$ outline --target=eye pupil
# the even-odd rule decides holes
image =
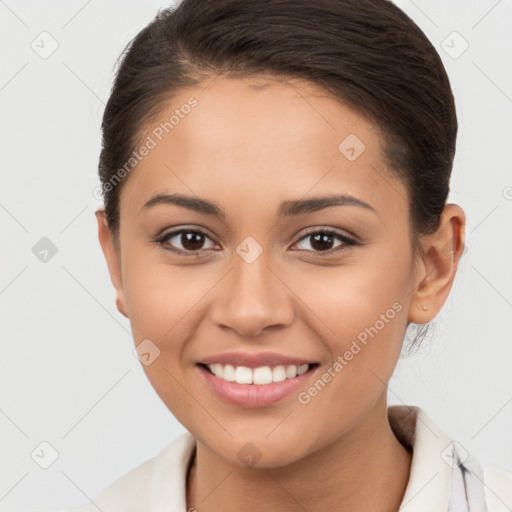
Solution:
[[[204,242],[204,237],[201,233],[193,232],[182,232],[181,242],[184,248],[188,250],[196,250],[201,248]]]
[[[206,233],[199,230],[192,230],[182,229],[163,236],[156,241],[167,250],[171,250],[176,253],[185,254],[193,256],[201,256],[204,251],[205,240],[210,238]],[[324,252],[330,255],[333,251],[333,244],[336,239],[343,243],[337,251],[340,253],[350,246],[359,245],[350,238],[329,230],[321,230],[319,231],[311,232],[302,237],[300,241],[304,240],[308,240],[312,250],[306,249],[309,253],[319,253]],[[171,239],[180,240],[173,243]],[[177,247],[175,243],[182,246],[181,248]]]
[[[321,251],[328,250],[332,248],[333,237],[331,234],[323,233],[319,233],[312,236],[314,242],[310,245],[316,249]]]

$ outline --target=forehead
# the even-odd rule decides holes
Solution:
[[[135,167],[121,195],[121,202],[140,208],[152,193],[178,190],[203,197],[209,197],[220,203],[232,203],[235,197],[248,208],[256,201],[271,202],[291,198],[337,192],[354,195],[367,202],[386,204],[391,193],[405,199],[404,186],[395,181],[384,160],[379,127],[315,84],[295,80],[235,79],[217,77],[198,86],[181,89],[144,131],[142,141],[152,140],[151,148]]]

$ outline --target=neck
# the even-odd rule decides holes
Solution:
[[[408,483],[412,456],[411,452],[396,439],[388,420],[385,392],[362,423],[320,450],[286,466],[267,468],[244,468],[230,464],[198,441],[195,456],[189,468],[186,488],[187,510],[197,510],[201,512],[229,512],[271,510],[282,512],[295,512],[300,509],[315,512],[330,510],[358,511],[366,509],[381,512],[396,512],[399,508]]]

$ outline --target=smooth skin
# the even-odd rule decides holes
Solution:
[[[120,198],[120,245],[115,246],[101,206],[97,211],[99,238],[115,290],[117,309],[130,320],[136,346],[148,337],[160,349],[160,356],[143,370],[166,406],[197,440],[197,449],[187,477],[187,507],[203,512],[327,510],[397,512],[408,482],[412,455],[392,433],[387,414],[387,385],[399,357],[408,323],[428,323],[441,310],[452,286],[464,244],[465,216],[459,205],[447,204],[437,233],[421,238],[423,252],[415,253],[411,242],[407,188],[385,165],[378,126],[311,83],[260,76],[246,79],[220,78],[181,90],[141,136],[141,140],[192,96],[199,102],[127,176]],[[397,302],[403,307],[308,404],[299,403],[296,392],[269,407],[250,409],[227,404],[204,384],[196,363],[206,356],[237,350],[252,353],[271,351],[320,363],[318,369],[301,391],[308,390],[361,333]],[[280,219],[276,216],[281,202],[334,194],[349,194],[371,205],[374,210],[352,205],[337,206]],[[225,219],[166,203],[142,209],[147,200],[161,193],[182,194],[212,201],[225,211]],[[355,239],[359,245],[349,245],[333,236],[326,252],[308,231],[321,232],[328,228]],[[337,147],[351,133],[364,143],[365,150],[352,162]],[[264,251],[250,264],[235,249],[250,235]],[[204,230],[208,235],[189,243],[180,233],[158,244],[157,237],[182,228]],[[256,465],[248,467],[237,454],[249,442],[262,454]]]

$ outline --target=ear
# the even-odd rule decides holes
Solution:
[[[453,284],[460,259],[464,251],[466,218],[464,211],[457,204],[447,204],[442,212],[439,227],[435,233],[424,237],[421,241],[422,253],[419,257],[419,264],[416,272],[418,284],[414,290],[409,313],[409,321],[418,324],[423,324],[429,322],[438,314],[446,300]]]
[[[111,281],[116,291],[116,307],[125,317],[129,318],[127,311],[122,280],[120,252],[114,241],[112,234],[109,228],[105,213],[104,206],[100,206],[95,213],[98,224],[98,236],[106,261],[110,275]]]

